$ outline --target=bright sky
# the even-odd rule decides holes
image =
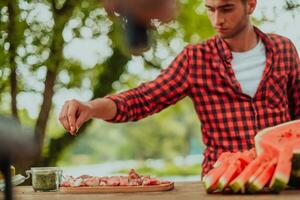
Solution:
[[[91,38],[91,32],[87,29],[82,29],[81,32],[82,39],[75,39],[70,41],[72,34],[67,28],[63,34],[65,40],[69,42],[64,49],[64,55],[68,58],[73,58],[78,60],[87,68],[93,67],[97,63],[101,63],[113,53],[109,47],[109,39],[105,36],[102,35],[95,39]],[[294,17],[288,12],[278,8],[284,0],[259,0],[254,16],[259,19],[264,15],[273,22],[263,24],[259,27],[266,32],[273,32],[288,37],[293,41],[299,52],[300,52],[300,29],[299,25],[300,17],[300,13],[294,13]],[[58,116],[59,111],[64,102],[72,98],[79,99],[82,101],[87,101],[92,97],[92,93],[88,88],[91,83],[86,79],[83,88],[70,90],[64,89],[57,91],[53,99],[55,107],[55,114]],[[35,118],[39,111],[38,105],[43,101],[41,95],[32,93],[21,93],[18,97],[18,104],[19,108],[26,108],[29,112],[30,116]],[[128,69],[130,73],[137,74],[144,79],[153,79],[158,73],[147,74],[150,72],[145,73],[143,65],[143,60],[139,57],[133,57],[133,60],[128,65]],[[162,66],[167,66],[172,60],[174,56],[169,51],[167,47],[163,44],[159,44],[159,51],[154,55],[162,59]],[[33,17],[37,17],[42,21],[49,19],[52,15],[41,4],[36,10]],[[184,42],[179,38],[174,38],[171,43],[171,47],[173,51],[178,52],[184,47]],[[26,81],[32,88],[40,88],[42,91],[43,84],[29,76]],[[68,76],[66,72],[62,72],[58,78],[63,81],[68,81]],[[44,76],[46,68],[42,68],[37,72],[39,77]],[[71,28],[77,26],[76,21],[72,21],[69,25]],[[26,78],[26,68],[21,71]],[[103,32],[108,31],[108,27],[103,27]],[[149,52],[147,56],[152,56]]]

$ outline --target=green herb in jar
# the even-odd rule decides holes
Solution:
[[[56,172],[35,172],[37,173],[33,174],[32,181],[32,183],[34,190],[43,191],[47,191],[56,190],[58,189],[58,185],[57,174]]]

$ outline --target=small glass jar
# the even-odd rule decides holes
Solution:
[[[32,186],[35,192],[36,191],[41,191],[45,192],[54,191],[59,191],[59,186],[62,173],[62,170],[56,167],[33,167],[35,168],[31,168],[31,170],[27,170],[26,173],[28,176],[32,175]]]

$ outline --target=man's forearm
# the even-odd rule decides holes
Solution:
[[[92,108],[92,118],[97,118],[105,120],[109,120],[114,118],[117,112],[117,107],[114,101],[110,99],[106,98],[98,98],[89,102]]]

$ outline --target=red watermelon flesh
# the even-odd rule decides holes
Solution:
[[[234,156],[234,153],[230,152],[225,152],[221,154],[218,159],[214,164],[213,167],[215,168],[219,166],[225,161],[226,161],[230,158]]]
[[[273,142],[269,140],[264,140],[262,141],[261,142],[261,146],[263,149],[263,153],[269,155],[271,157],[278,157],[279,155],[280,150],[279,146],[275,143],[271,143]]]
[[[235,153],[237,158],[241,163],[241,168],[243,169],[251,162],[256,158],[256,153],[254,148],[250,149],[252,150],[249,150],[242,152]]]
[[[277,150],[279,154],[279,150],[278,148],[286,143],[290,143],[291,141],[295,141],[300,140],[300,120],[296,120],[294,121],[293,121],[281,124],[274,127],[268,128],[261,131],[255,136],[255,144],[258,154],[261,154],[263,150],[267,150],[261,145],[266,145],[266,144],[270,147]]]
[[[252,149],[245,151],[242,153],[243,155],[240,159],[244,161],[244,162],[248,164],[256,158],[256,152],[255,148],[252,148]]]

